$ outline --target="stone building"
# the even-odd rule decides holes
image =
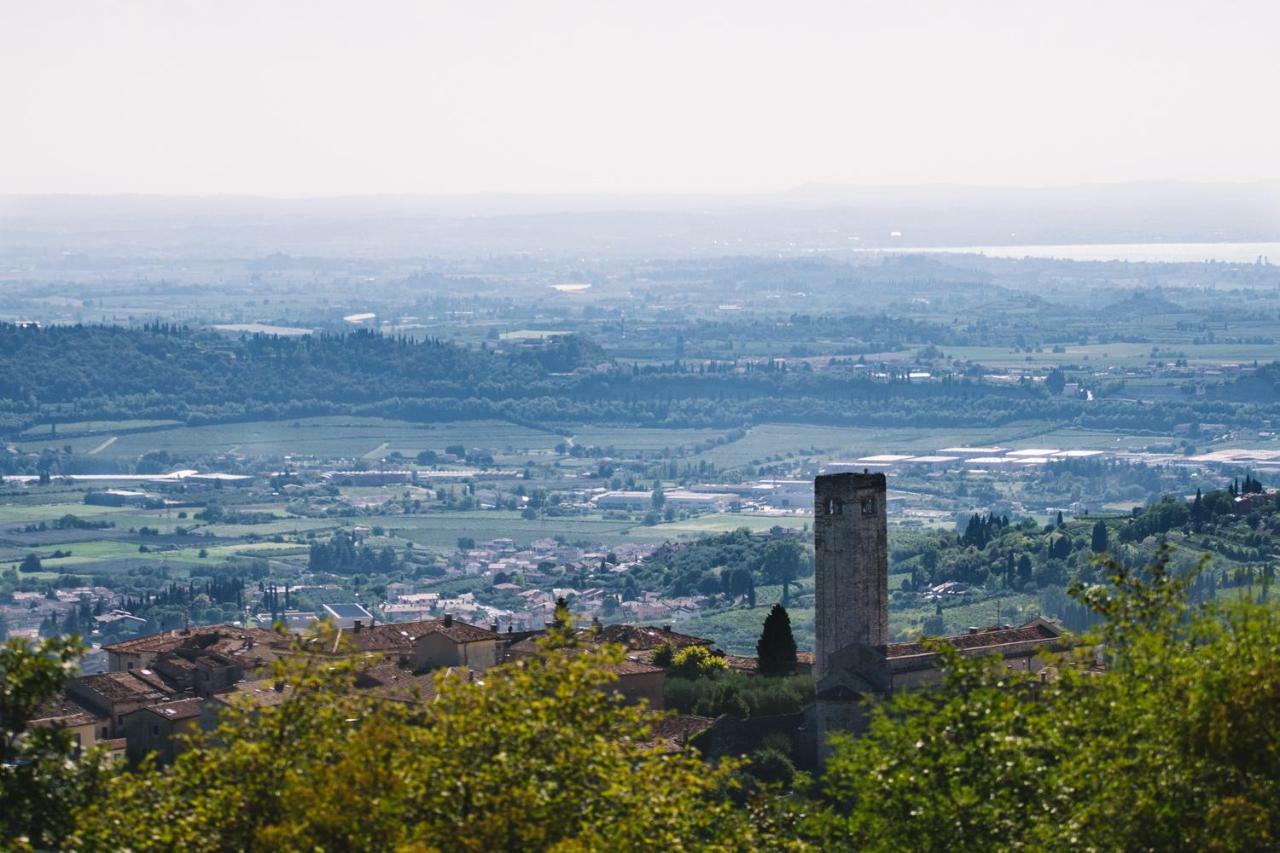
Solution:
[[[815,484],[814,546],[815,550],[815,678],[820,682],[828,672],[832,655],[850,646],[881,647],[888,643],[888,544],[886,514],[886,479],[883,473],[839,473],[817,477]]]
[[[125,716],[141,708],[170,701],[181,694],[151,669],[141,669],[124,672],[110,672],[78,677],[70,680],[64,689],[66,696],[105,721],[105,733],[99,731],[99,740],[123,737]]]
[[[936,684],[942,679],[936,655],[918,642],[888,642],[888,548],[885,475],[878,473],[839,473],[817,477],[815,484],[815,701],[806,714],[804,729],[813,737],[819,764],[826,758],[829,736],[835,732],[860,732],[866,725],[870,698]],[[993,626],[941,639],[966,656],[999,655],[1004,666],[1017,671],[1035,672],[1045,665],[1042,653],[1066,649],[1067,641],[1057,624],[1043,618],[1018,626]]]
[[[449,614],[441,618],[410,622],[387,623],[366,627],[362,621],[356,620],[351,629],[337,629],[331,637],[312,639],[309,646],[317,653],[339,655],[375,652],[398,655],[405,666],[415,672],[457,666],[483,671],[500,662],[504,639],[494,631],[457,620]]]
[[[142,708],[124,716],[124,735],[126,739],[126,755],[130,765],[137,766],[148,754],[154,754],[156,763],[161,766],[169,766],[187,745],[182,737],[197,733],[200,729],[201,699],[188,698]]]

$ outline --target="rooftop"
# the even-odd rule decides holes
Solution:
[[[336,654],[346,643],[351,650],[360,652],[375,651],[392,651],[411,648],[417,639],[428,634],[442,634],[457,644],[499,639],[499,635],[487,629],[445,617],[441,619],[388,623],[357,629],[340,629],[336,631],[329,651]]]
[[[172,695],[177,691],[167,685],[157,674],[150,670],[143,669],[124,672],[109,672],[79,677],[69,682],[72,688],[109,702],[136,699],[157,699]]]
[[[272,631],[258,628],[243,628],[224,624],[192,628],[176,629],[105,645],[101,648],[108,652],[134,654],[167,652],[186,645],[205,646],[220,640],[231,639],[247,641],[249,645],[257,644],[268,645],[285,643],[288,639]]]
[[[693,738],[712,727],[716,723],[716,718],[692,715],[677,715],[660,718],[650,725],[650,739],[648,745],[671,752],[681,751]]]
[[[956,635],[938,638],[959,650],[976,650],[1023,643],[1042,643],[1056,640],[1062,637],[1062,630],[1047,620],[1040,618],[1018,627],[994,626]],[[890,643],[886,648],[886,657],[890,660],[901,659],[934,654],[920,642]]]
[[[336,603],[323,605],[324,609],[335,617],[342,619],[371,619],[372,615],[363,607],[356,603]]]
[[[33,724],[47,723],[46,724],[70,727],[90,724],[96,722],[100,716],[70,698],[62,698],[45,706],[32,719]]]
[[[152,706],[141,709],[166,719],[175,720],[191,719],[200,716],[202,700],[195,698],[189,698]]]

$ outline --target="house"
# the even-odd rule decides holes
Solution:
[[[241,628],[230,625],[214,625],[195,628],[177,629],[109,644],[101,647],[108,655],[108,669],[113,672],[124,672],[151,668],[161,655],[186,647],[203,648],[231,656],[239,660],[246,669],[251,670],[263,666],[287,648],[288,638],[269,630],[254,628]]]
[[[69,698],[61,697],[40,710],[30,721],[30,726],[35,727],[64,728],[70,731],[76,745],[76,755],[110,738],[110,721],[107,716],[93,711],[84,705]]]
[[[200,696],[207,696],[230,687],[244,678],[243,661],[207,648],[196,646],[184,646],[158,656],[153,667],[167,682],[181,690]]]
[[[653,508],[653,497],[652,492],[615,490],[600,494],[594,500],[596,507],[603,510],[645,510]]]
[[[618,624],[604,626],[597,623],[574,631],[580,643],[615,644],[624,647],[625,660],[611,668],[617,678],[608,688],[621,693],[626,700],[634,703],[645,702],[652,708],[659,710],[664,708],[666,670],[652,663],[654,651],[667,644],[677,649],[693,646],[711,647],[711,640],[673,631],[670,626],[659,627]],[[529,658],[546,653],[540,643],[546,631],[530,632],[506,649],[508,659]]]
[[[98,740],[123,736],[125,716],[144,707],[170,701],[179,697],[180,691],[166,683],[157,673],[149,669],[138,669],[126,672],[107,672],[70,679],[65,688],[66,696],[96,716],[107,720],[107,732],[104,737],[99,729]]]
[[[137,766],[147,755],[154,754],[156,763],[161,766],[170,765],[186,746],[181,738],[199,732],[202,703],[199,698],[186,698],[170,702],[145,707],[124,716],[124,735],[126,743],[126,758],[131,766]]]
[[[338,628],[352,629],[356,621],[360,621],[365,625],[372,625],[374,621],[372,614],[362,606],[356,603],[323,604],[324,615]]]
[[[499,662],[502,640],[498,632],[466,623],[447,615],[441,618],[412,622],[390,623],[369,627],[357,620],[349,631],[340,629],[331,637],[314,640],[312,647],[318,654],[337,654],[380,652],[397,654],[415,673],[445,667],[461,666],[483,671]]]
[[[438,694],[438,678],[477,681],[482,674],[468,667],[448,667],[441,670],[416,672],[394,660],[384,659],[360,670],[355,677],[356,688],[380,699],[415,704],[426,704],[434,701]]]

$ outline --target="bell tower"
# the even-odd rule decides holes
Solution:
[[[888,564],[886,498],[886,479],[883,473],[839,473],[819,476],[815,481],[815,511],[814,534],[815,556],[815,679],[820,682],[829,670],[831,655],[850,645],[882,647],[888,643]]]

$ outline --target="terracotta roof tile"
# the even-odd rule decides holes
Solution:
[[[1058,639],[1062,636],[1062,632],[1043,620],[1037,620],[1022,626],[1011,628],[992,627],[973,632],[940,638],[948,644],[959,650],[979,649],[1019,643],[1049,642]],[[889,644],[886,648],[886,657],[892,659],[931,654],[920,642]]]
[[[195,698],[189,698],[147,707],[141,710],[146,711],[166,719],[175,720],[191,719],[200,715],[201,711],[202,700]]]
[[[109,672],[79,677],[72,680],[71,686],[75,689],[106,700],[109,702],[133,699],[160,698],[178,692],[167,685],[154,673],[148,670],[134,670],[125,672]]]
[[[650,725],[650,738],[647,745],[673,752],[682,751],[692,738],[711,728],[716,723],[716,718],[691,715],[677,715],[660,718]]]
[[[38,712],[32,720],[33,724],[44,724],[70,727],[93,723],[104,718],[70,698],[62,698],[48,704]]]
[[[337,631],[328,651],[335,653],[345,645],[352,651],[365,652],[406,650],[412,647],[417,639],[428,634],[441,634],[456,643],[467,643],[486,640],[497,640],[501,636],[487,629],[456,620],[433,619],[409,622],[385,623],[356,630],[343,628]]]

